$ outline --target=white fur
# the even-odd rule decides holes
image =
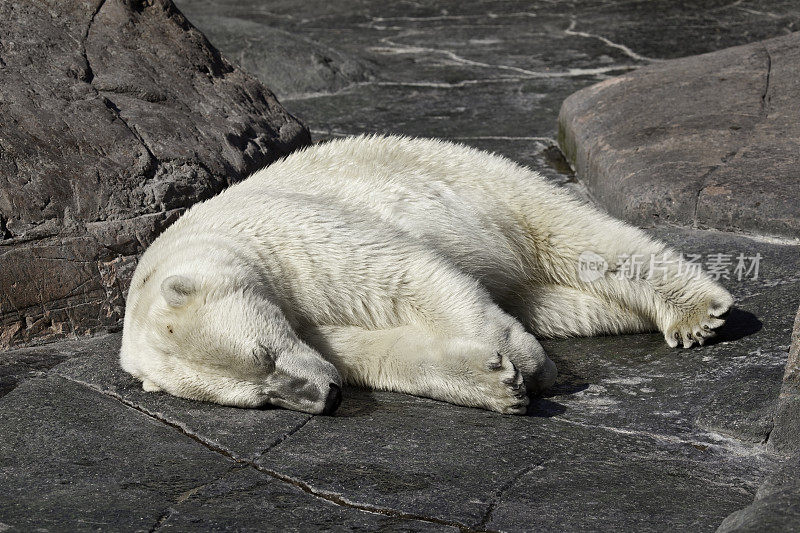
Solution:
[[[613,266],[621,254],[675,254],[658,241],[572,197],[531,171],[497,155],[442,141],[386,136],[364,136],[321,143],[290,155],[189,211],[159,237],[141,258],[128,295],[121,355],[122,368],[143,380],[146,390],[163,390],[180,396],[242,406],[269,404],[320,413],[330,384],[353,383],[511,413],[525,412],[528,392],[551,386],[556,370],[533,335],[562,336],[661,330],[670,346],[689,346],[710,336],[733,301],[728,293],[705,275],[695,279],[672,270],[648,280],[648,264],[637,279],[618,278],[610,273],[593,282],[581,281],[577,267],[580,253],[591,250]]]

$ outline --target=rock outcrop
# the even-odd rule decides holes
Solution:
[[[559,144],[596,200],[613,214],[637,224],[650,225],[660,221],[681,225],[800,238],[800,169],[796,163],[800,147],[800,122],[796,119],[800,101],[800,32],[787,36],[692,57],[662,62],[586,88],[565,99],[559,118]]]
[[[279,105],[273,94],[256,80],[225,60],[168,0],[143,1],[97,0],[78,2],[10,2],[0,1],[0,260],[0,350],[11,345],[117,328],[124,310],[124,295],[138,256],[154,237],[189,205],[214,195],[232,182],[311,141],[307,129]]]

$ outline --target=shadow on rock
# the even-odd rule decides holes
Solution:
[[[711,345],[722,342],[735,341],[754,334],[763,328],[763,323],[753,314],[747,311],[736,309],[731,309],[724,325],[717,330],[717,335],[708,341],[705,345]]]
[[[545,398],[532,399],[525,416],[548,418],[562,414],[568,409],[563,405]]]
[[[343,400],[340,408],[336,411],[335,416],[341,418],[368,416],[378,409],[386,409],[390,405],[380,402],[370,389],[351,387],[346,387],[343,392]]]
[[[571,370],[568,364],[562,363],[559,367],[559,374],[556,383],[549,389],[545,391],[541,397],[532,400],[527,413],[528,416],[545,417],[550,417],[562,414],[568,409],[565,406],[552,400],[552,398],[566,396],[578,393],[587,389],[591,385]]]

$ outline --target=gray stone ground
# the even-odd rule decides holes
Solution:
[[[510,417],[399,394],[348,389],[337,417],[319,417],[281,410],[241,410],[145,393],[116,364],[119,334],[0,353],[0,531],[55,530],[354,530],[409,531],[448,530],[714,530],[725,520],[725,529],[786,529],[797,516],[796,463],[789,461],[793,415],[778,402],[800,287],[800,246],[787,242],[714,231],[660,227],[650,231],[687,252],[762,255],[758,279],[723,279],[738,303],[717,343],[684,351],[669,349],[657,333],[543,342],[561,371],[556,388],[533,404],[528,417]],[[583,185],[566,169],[553,140],[560,101],[578,89],[658,59],[685,56],[780,35],[797,27],[800,11],[793,2],[674,3],[670,2],[441,2],[431,7],[412,2],[279,2],[183,0],[178,6],[229,56],[263,78],[318,138],[361,132],[388,131],[453,139],[506,154],[580,193]],[[297,53],[272,53],[276,45]]]

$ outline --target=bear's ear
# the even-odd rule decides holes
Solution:
[[[185,307],[194,297],[197,292],[197,283],[192,279],[186,276],[180,275],[173,275],[165,278],[160,287],[162,295],[169,306],[175,308]]]

